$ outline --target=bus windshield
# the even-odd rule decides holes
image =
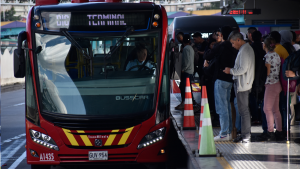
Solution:
[[[72,45],[72,43],[64,35],[55,35],[36,33],[36,50],[40,91],[40,95],[43,112],[52,113],[75,115],[104,116],[131,116],[145,114],[153,112],[156,92],[157,61],[159,58],[159,32],[145,33],[133,34],[127,37],[117,47],[114,53],[109,52],[114,47],[123,34],[117,36],[93,36],[89,35],[79,36],[73,36],[74,40],[81,46],[81,49]]]

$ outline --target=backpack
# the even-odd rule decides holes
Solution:
[[[254,46],[252,46],[255,53],[255,71],[254,80],[252,86],[251,93],[259,100],[263,99],[264,96],[265,84],[267,77],[267,68],[265,65],[265,59],[264,57],[266,53],[265,52],[262,48],[257,48],[259,47],[252,45]]]
[[[300,50],[297,51],[291,54],[285,59],[283,64],[282,67],[282,75],[284,80],[287,80],[288,79],[285,75],[285,71],[288,70],[290,70],[294,72],[299,71],[300,65]],[[292,77],[294,78],[289,78],[290,81],[291,80],[296,80],[300,77]]]

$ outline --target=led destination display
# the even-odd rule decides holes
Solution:
[[[83,12],[79,13],[67,12],[42,12],[43,24],[44,28],[49,31],[58,31],[62,28],[66,28],[72,31],[108,31],[125,30],[127,26],[134,26],[135,30],[140,29],[147,29],[150,19],[151,13],[148,12],[144,13],[91,13]]]

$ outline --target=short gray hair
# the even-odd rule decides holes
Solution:
[[[243,35],[238,31],[232,31],[229,36],[228,40],[234,40],[234,41],[238,39],[236,38],[242,39],[240,40],[244,40]]]

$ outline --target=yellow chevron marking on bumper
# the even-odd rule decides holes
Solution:
[[[105,146],[111,146],[111,145],[113,142],[116,136],[116,134],[110,134],[107,140],[104,145]],[[120,130],[112,130],[112,133],[115,133],[119,131]]]
[[[88,137],[86,136],[88,135],[80,135],[80,136],[83,141],[86,147],[87,146],[93,146]],[[86,133],[82,130],[77,130],[78,133]]]
[[[127,128],[125,131],[125,132],[119,142],[118,145],[122,145],[125,144],[131,133],[134,127],[130,127],[132,128]]]
[[[72,145],[73,146],[79,146],[79,145],[76,140],[74,136],[73,135],[72,133],[71,135],[71,131],[67,129],[62,128],[67,137]]]

